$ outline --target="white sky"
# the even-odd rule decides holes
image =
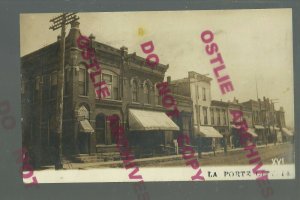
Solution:
[[[276,108],[283,106],[286,112],[286,121],[289,126],[294,126],[294,107],[292,30],[292,9],[254,9],[252,10],[227,10],[197,11],[132,12],[78,13],[81,33],[88,36],[93,33],[98,41],[119,48],[123,46],[129,47],[129,53],[136,52],[139,56],[146,57],[140,49],[140,44],[149,40],[153,40],[155,47],[154,51],[159,57],[161,63],[170,65],[166,75],[170,75],[174,79],[187,77],[187,71],[195,71],[202,74],[208,74],[212,79],[212,99],[227,101],[237,97],[241,102],[250,99],[256,99],[255,78],[257,79],[259,98],[265,96],[276,101]],[[22,14],[20,18],[21,56],[25,55],[55,41],[60,32],[49,30],[50,24],[49,20],[59,14],[52,13],[50,14]],[[210,57],[205,53],[205,47],[200,38],[201,32],[208,29],[215,33],[215,41],[218,45],[226,66],[226,72],[231,78],[234,88],[234,92],[222,95],[212,71],[212,67],[209,62]],[[138,35],[139,27],[146,31],[142,37]]]

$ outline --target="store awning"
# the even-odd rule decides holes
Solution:
[[[260,125],[254,125],[255,129],[264,129],[264,127]]]
[[[146,131],[151,130],[161,130],[176,131],[180,130],[178,126],[163,112],[153,111],[149,111],[133,109],[129,109],[129,128],[131,131],[142,130]]]
[[[200,136],[203,137],[219,138],[223,138],[223,134],[222,136],[217,130],[212,127],[206,126],[200,126],[200,130],[199,131],[198,126],[194,126],[194,130],[195,134]]]
[[[255,133],[254,129],[250,128],[248,128],[247,132],[253,136],[253,137],[257,137],[259,136]]]
[[[231,124],[230,127],[235,129],[239,129],[239,127],[238,127],[233,124]]]
[[[286,128],[282,128],[282,132],[287,135],[289,136],[293,136],[294,135],[292,131],[291,131]]]
[[[273,129],[273,126],[270,126],[270,130],[272,130],[273,132],[274,129],[278,131],[279,130],[281,130],[279,128],[275,127]]]
[[[91,125],[87,119],[80,121],[80,131],[82,132],[89,133],[93,133],[94,131],[94,130]]]

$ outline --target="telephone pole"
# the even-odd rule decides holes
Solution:
[[[66,25],[78,20],[80,18],[75,14],[77,13],[64,13],[60,15],[50,20],[50,22],[54,24],[48,29],[52,29],[54,31],[60,28],[61,28],[60,52],[60,63],[58,68],[57,77],[57,91],[56,112],[56,132],[57,140],[56,155],[55,168],[56,170],[61,169],[63,168],[62,159],[62,131],[63,109],[63,103],[64,81],[64,69],[65,59],[64,61],[65,55],[65,31]]]

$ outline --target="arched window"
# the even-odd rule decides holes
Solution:
[[[160,95],[159,96],[159,91],[157,87],[156,88],[157,84],[156,82],[155,87],[155,104],[158,105],[162,105],[162,99]]]
[[[148,82],[146,82],[144,86],[145,102],[146,104],[150,104],[151,102],[150,97],[151,99],[150,90],[150,86]]]
[[[78,110],[78,116],[83,117],[81,118],[85,119],[89,120],[89,111],[83,104]]]
[[[96,138],[97,144],[105,144],[106,127],[106,121],[105,116],[104,114],[100,114],[96,116]]]
[[[138,84],[137,80],[133,80],[132,85],[132,102],[138,102]]]

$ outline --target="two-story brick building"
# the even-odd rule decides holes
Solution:
[[[63,152],[64,156],[85,154],[96,155],[96,159],[101,160],[119,156],[116,151],[114,139],[111,135],[106,117],[115,114],[120,116],[120,123],[124,127],[131,146],[137,155],[163,153],[164,146],[173,142],[169,135],[181,129],[165,114],[166,110],[161,106],[161,99],[158,94],[156,84],[163,81],[168,65],[158,64],[154,70],[146,65],[146,60],[134,53],[129,54],[126,46],[118,49],[96,41],[94,36],[90,34],[91,48],[95,50],[97,61],[101,64],[102,72],[98,79],[105,80],[110,91],[110,95],[104,99],[96,99],[95,89],[89,77],[91,71],[87,71],[85,62],[81,56],[81,51],[77,46],[76,40],[81,34],[79,27],[79,22],[74,22],[66,38],[64,76],[63,128],[62,141]],[[29,149],[34,162],[37,166],[41,163],[53,163],[55,152],[57,148],[57,136],[55,129],[57,87],[57,76],[59,64],[60,37],[57,41],[21,58],[22,90],[22,123],[23,145]]]

